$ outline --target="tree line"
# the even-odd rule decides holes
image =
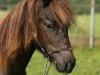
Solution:
[[[74,4],[90,4],[91,0],[69,0]],[[20,1],[21,0],[0,0],[0,4],[3,3],[8,3],[13,4],[14,2],[14,4]],[[96,0],[96,4],[100,4],[100,0]]]
[[[75,8],[77,13],[81,14],[84,13],[89,13],[90,12],[90,8],[91,0],[68,0],[72,2],[71,3]],[[20,1],[22,0],[0,0],[0,9],[7,9],[11,7],[13,6],[11,5],[14,5]],[[96,0],[96,10],[100,12],[100,0]]]
[[[0,0],[0,4],[14,4],[20,1],[18,0]]]

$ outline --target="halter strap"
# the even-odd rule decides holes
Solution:
[[[71,48],[66,49],[68,50],[62,49],[56,51],[50,52],[49,51],[48,55],[55,54],[53,53],[58,53],[62,51],[73,51],[73,49]]]
[[[73,51],[73,49],[72,48],[69,48],[66,50],[66,49],[60,49],[56,51],[48,52],[48,54],[41,45],[38,40],[37,40],[37,42],[39,45],[43,53],[47,56],[47,59],[46,59],[46,64],[45,63],[44,74],[43,75],[48,75],[49,70],[52,64],[52,62],[50,62],[50,56],[52,54],[58,53],[62,51]],[[35,38],[37,39],[37,35],[34,33]],[[51,63],[49,64],[49,62]],[[47,53],[47,54],[46,53]],[[48,64],[49,64],[49,65]]]
[[[43,53],[48,57],[52,54],[58,53],[62,51],[73,51],[73,49],[71,48],[66,49],[68,50],[64,49],[60,49],[56,51],[48,52],[47,53],[41,45],[39,41],[37,40],[37,42],[39,45]],[[37,39],[37,36],[35,32],[34,35],[36,39]]]

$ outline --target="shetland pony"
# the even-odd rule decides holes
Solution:
[[[22,1],[18,3],[14,9],[1,21],[0,26],[0,75],[26,75],[26,71],[25,70],[34,51],[37,47],[40,51],[44,50],[43,53],[47,58],[49,57],[51,62],[52,61],[55,65],[56,67],[59,72],[64,72],[68,73],[72,72],[73,69],[75,65],[75,61],[76,61],[74,56],[72,50],[68,35],[68,30],[72,23],[74,23],[74,14],[70,4],[68,0],[22,0]]]

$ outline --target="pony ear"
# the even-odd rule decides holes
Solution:
[[[50,3],[52,0],[43,0],[44,7],[47,7]]]

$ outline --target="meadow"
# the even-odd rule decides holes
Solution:
[[[95,39],[94,48],[92,49],[91,50],[88,46],[88,42],[89,30],[90,16],[88,15],[79,15],[75,18],[77,19],[76,21],[76,25],[74,25],[70,28],[69,33],[70,40],[73,48],[74,50],[74,54],[76,58],[77,62],[76,66],[71,74],[65,74],[57,72],[55,67],[54,64],[52,65],[48,75],[100,75],[100,25],[99,27],[100,22],[99,24],[100,18],[100,13],[96,13],[95,18]],[[26,70],[28,75],[43,75],[44,66],[45,64],[45,60],[46,60],[41,53],[38,52],[38,50],[36,50],[31,59]],[[5,17],[9,11],[0,11],[0,20],[3,19],[4,15]]]

